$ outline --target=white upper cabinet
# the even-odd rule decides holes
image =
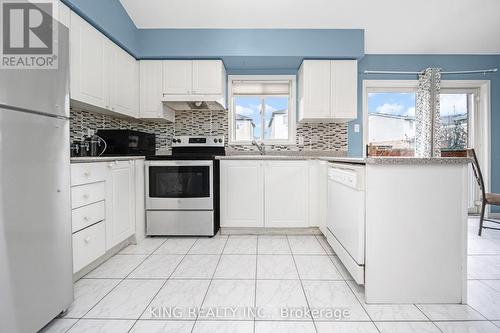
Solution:
[[[221,60],[197,60],[193,61],[192,80],[192,93],[198,95],[215,95],[224,93],[223,92],[224,67]]]
[[[137,118],[139,114],[139,65],[134,58],[117,46],[113,44],[112,46],[113,52],[113,68],[112,81],[111,110],[118,113]]]
[[[159,60],[139,60],[140,72],[140,100],[139,117],[147,119],[160,119],[174,122],[174,112],[172,110],[162,103],[163,84],[162,65],[163,61]]]
[[[345,122],[353,120],[357,118],[357,60],[304,60],[299,70],[299,121],[306,122],[324,121],[329,122]]]
[[[192,96],[195,101],[198,95],[209,96],[220,96],[225,95],[226,77],[225,68],[221,60],[165,60],[163,63],[163,91],[164,99],[169,99],[169,96],[176,95],[185,97]]]
[[[187,95],[192,94],[192,61],[188,60],[167,60],[163,62],[163,94],[172,95]]]
[[[139,64],[134,58],[107,38],[76,14],[71,11],[70,44],[70,52],[71,56],[70,65],[70,92],[72,103],[80,108],[95,111],[109,111],[115,114],[137,118],[139,114]]]
[[[70,53],[71,57],[70,66],[71,83],[70,87],[71,91],[71,99],[87,104],[102,108],[109,108],[109,91],[107,86],[109,73],[109,67],[106,66],[106,38],[101,35],[98,31],[72,11],[71,16],[70,43]]]

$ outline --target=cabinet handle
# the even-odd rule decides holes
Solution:
[[[88,216],[84,216],[84,218],[82,218],[86,221],[89,221],[89,217]]]
[[[85,199],[89,199],[89,194],[84,194],[83,197]]]
[[[88,244],[91,242],[91,238],[90,237],[86,237],[84,240],[85,243]]]
[[[113,168],[114,164],[112,163],[108,163],[108,168],[111,168],[109,169]]]
[[[91,172],[90,171],[86,171],[85,173],[84,171],[84,176],[88,178],[89,176],[90,178]]]

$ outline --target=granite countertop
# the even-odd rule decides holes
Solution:
[[[79,163],[98,162],[118,161],[135,160],[145,159],[145,157],[143,156],[103,156],[101,157],[73,157],[70,159],[71,163]]]

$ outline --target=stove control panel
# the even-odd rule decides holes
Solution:
[[[172,140],[172,147],[224,147],[225,143],[224,136],[174,136]]]

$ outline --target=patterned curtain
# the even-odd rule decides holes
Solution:
[[[441,68],[427,68],[423,73],[419,75],[419,83],[416,98],[415,131],[415,157],[440,157],[441,133],[440,110],[440,92],[441,72]]]

